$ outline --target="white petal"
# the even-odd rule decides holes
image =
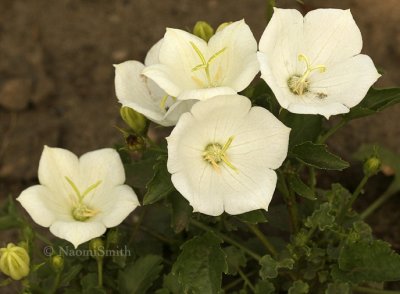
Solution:
[[[350,10],[330,9],[318,9],[310,12],[304,17],[304,41],[307,47],[304,52],[314,65],[323,64],[329,68],[329,66],[360,53],[362,46],[362,39],[360,31],[355,22],[351,14]]]
[[[113,187],[121,185],[125,182],[125,171],[120,156],[116,150],[109,148],[104,148],[86,153],[80,157],[80,180],[76,183],[82,194],[89,186],[90,186],[100,181],[100,185],[85,197],[85,200],[90,201],[103,191],[110,191]]]
[[[318,75],[310,82],[312,92],[322,92],[327,94],[327,103],[336,102],[343,103],[346,107],[350,108],[358,104],[365,96],[368,90],[380,76],[375,67],[371,58],[365,55],[358,55],[329,68],[325,73]],[[330,113],[334,115],[338,113]]]
[[[248,25],[243,20],[234,22],[226,27],[221,31],[212,36],[208,44],[210,52],[214,53],[224,48],[227,49],[211,63],[211,72],[213,69],[217,71],[219,66],[221,65],[222,75],[225,75],[221,86],[231,87],[237,92],[241,91],[247,87],[259,71],[259,67],[256,55],[257,49],[257,43]]]
[[[62,198],[66,201],[68,200],[67,191],[70,191],[70,187],[65,177],[69,177],[73,182],[77,181],[79,174],[79,162],[77,156],[68,150],[59,148],[52,148],[45,145],[39,163],[38,174],[39,182],[54,192],[54,196]]]
[[[178,97],[179,100],[187,100],[191,99],[202,100],[206,100],[213,97],[223,95],[232,95],[237,94],[235,90],[229,87],[210,87],[212,88],[208,88],[189,90],[183,91]]]
[[[294,103],[289,105],[288,110],[289,111],[293,113],[306,114],[318,114],[323,115],[327,120],[332,115],[340,114],[349,112],[349,108],[342,104],[337,102],[329,103],[316,103],[311,102],[309,103]]]
[[[32,186],[24,190],[17,199],[32,218],[35,222],[41,226],[48,227],[57,219],[62,219],[67,220],[72,218],[70,213],[71,205],[62,198],[64,197],[58,197],[53,194],[49,189],[45,187],[40,185],[35,185],[37,186]]]
[[[172,125],[176,125],[177,122],[182,114],[186,112],[189,112],[194,104],[199,101],[195,100],[191,100],[179,101],[179,99],[176,103],[172,104],[170,108],[168,110],[164,118],[164,122],[170,126]]]
[[[136,61],[127,61],[115,66],[115,84],[116,94],[120,103],[124,106],[129,107],[141,113],[151,120],[157,122],[163,119],[165,112],[160,107],[159,102],[164,95],[162,91],[157,89],[158,87],[151,85],[150,81],[146,81],[147,78],[141,75],[144,68],[144,65]]]
[[[298,72],[302,69],[297,62],[298,54],[302,53],[303,49],[303,16],[297,10],[291,9],[281,9],[275,8],[271,20],[263,33],[259,43],[259,50],[267,56],[269,61],[268,66],[275,75],[279,75],[276,80],[280,80],[284,76],[285,81],[292,75]],[[261,67],[261,73],[264,75],[263,67]]]
[[[289,137],[290,129],[283,124],[268,111],[260,107],[253,107],[242,122],[228,151],[228,156],[231,160],[239,165],[244,165],[258,167],[264,169],[276,169],[280,167],[287,155],[287,150],[289,142]]]
[[[160,50],[163,40],[164,39],[160,39],[157,43],[154,44],[148,52],[146,56],[144,64],[147,66],[160,63],[159,62],[159,56]]]
[[[93,204],[96,204],[96,209],[100,209],[101,213],[99,217],[103,223],[107,228],[114,227],[118,225],[140,204],[136,195],[132,188],[126,185],[122,185],[117,187],[116,187],[110,191],[101,199],[94,199]]]
[[[98,222],[93,222],[63,221],[57,221],[51,225],[50,228],[51,233],[57,237],[64,239],[72,243],[76,249],[80,244],[87,242],[92,239],[100,236],[105,233],[106,227],[102,223]]]

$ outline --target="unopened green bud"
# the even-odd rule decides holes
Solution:
[[[61,272],[63,270],[64,266],[64,258],[60,255],[55,255],[51,257],[51,265],[53,269],[57,272]]]
[[[92,239],[89,243],[89,249],[91,250],[93,258],[97,259],[95,260],[99,260],[103,259],[104,255],[104,250],[105,250],[104,246],[104,242],[101,237]]]
[[[364,173],[366,176],[370,176],[374,175],[380,170],[381,162],[379,158],[375,156],[373,156],[369,158],[364,162],[363,169]]]
[[[20,280],[28,275],[30,271],[30,258],[25,248],[17,246],[12,243],[9,243],[6,248],[0,248],[0,270],[6,275],[10,277],[15,280]]]
[[[210,38],[214,35],[214,30],[211,26],[211,25],[204,21],[198,21],[195,25],[193,29],[193,34],[201,38],[207,42],[208,42]]]
[[[221,31],[229,25],[233,23],[231,22],[225,22],[221,24],[218,26],[218,27],[216,32],[220,32]]]
[[[120,114],[125,123],[137,134],[141,135],[145,133],[146,132],[148,123],[146,118],[141,113],[137,112],[131,108],[124,106],[120,108]]]
[[[120,234],[117,229],[111,229],[107,234],[107,245],[110,246],[114,246],[118,245],[120,237]]]

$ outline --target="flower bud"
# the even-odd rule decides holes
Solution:
[[[131,108],[124,106],[120,108],[120,114],[125,123],[137,134],[141,135],[145,133],[147,129],[147,119],[142,114],[137,112]]]
[[[60,255],[55,255],[51,257],[51,265],[53,269],[57,272],[61,272],[63,270],[64,266],[64,258]]]
[[[201,38],[207,42],[208,42],[210,38],[214,35],[214,29],[206,22],[202,21],[198,21],[195,25],[193,29],[193,34]]]
[[[89,243],[89,249],[90,249],[92,253],[92,257],[97,260],[99,260],[103,259],[105,251],[104,253],[104,249],[105,250],[104,246],[104,242],[101,237],[92,239]]]
[[[125,137],[126,144],[129,150],[132,151],[142,151],[146,149],[146,143],[143,137],[138,136],[131,134],[130,134]]]
[[[10,277],[15,280],[20,280],[28,275],[30,271],[30,258],[26,250],[22,247],[17,246],[12,243],[9,243],[6,248],[0,248],[0,270],[6,275]]]
[[[367,176],[371,176],[376,174],[380,169],[381,163],[380,159],[376,156],[372,156],[365,161],[363,167],[364,174]]]
[[[217,29],[216,32],[220,32],[221,31],[226,27],[231,24],[233,23],[231,22],[225,22],[221,24],[220,24]]]

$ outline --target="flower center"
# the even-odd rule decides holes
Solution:
[[[73,218],[77,221],[85,221],[92,217],[96,215],[99,211],[91,208],[86,205],[83,201],[86,196],[95,189],[101,184],[100,180],[95,183],[91,185],[82,193],[81,194],[79,190],[75,184],[69,177],[65,176],[65,178],[72,188],[75,194],[75,197],[72,197],[73,208],[71,212]]]
[[[237,168],[229,161],[226,153],[234,138],[234,136],[231,136],[223,146],[221,144],[217,143],[211,143],[206,146],[204,150],[202,155],[204,160],[210,164],[211,164],[214,169],[219,172],[220,170],[220,164],[225,163],[228,167],[237,172],[238,172]]]
[[[227,48],[225,47],[214,54],[207,60],[209,61],[206,60],[203,54],[197,46],[192,42],[190,42],[191,45],[194,50],[198,56],[201,62],[201,63],[192,68],[192,72],[194,72],[203,69],[205,72],[207,80],[207,85],[200,79],[196,76],[192,76],[192,78],[199,86],[204,87],[208,86],[209,87],[214,87],[218,86],[220,78],[221,78],[221,67],[218,67],[218,69],[216,73],[213,78],[211,78],[210,71],[210,66],[212,62],[224,52]]]
[[[311,65],[308,58],[303,54],[299,54],[298,56],[298,60],[301,61],[305,62],[306,66],[306,69],[302,75],[294,75],[289,78],[287,83],[290,90],[293,94],[298,95],[302,95],[307,92],[309,91],[309,82],[308,78],[311,73],[316,70],[319,70],[320,74],[326,71],[326,66],[324,65],[311,66]]]

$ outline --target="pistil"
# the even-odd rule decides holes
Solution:
[[[231,136],[223,146],[221,144],[217,143],[211,143],[206,146],[203,152],[203,159],[207,162],[211,164],[215,170],[219,172],[220,170],[220,165],[221,163],[225,163],[228,167],[237,172],[238,172],[238,170],[229,160],[226,153],[234,138],[234,136]]]

